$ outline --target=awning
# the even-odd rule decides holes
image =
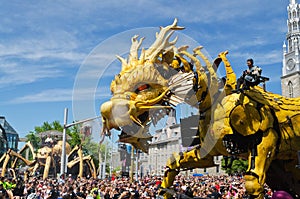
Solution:
[[[193,176],[196,177],[200,177],[204,175],[200,173],[199,173],[194,173]]]

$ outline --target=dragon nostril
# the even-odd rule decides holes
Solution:
[[[132,123],[131,119],[130,118],[130,112],[131,108],[128,100],[118,98],[114,98],[102,104],[100,110],[102,117],[103,127],[104,131],[105,129],[109,130],[113,128],[118,129],[125,124]]]
[[[130,108],[130,107],[127,100],[121,100],[119,101],[113,105],[111,112],[113,118],[117,117],[116,118],[120,117],[124,117],[128,116]]]

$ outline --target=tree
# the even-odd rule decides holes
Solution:
[[[53,121],[52,123],[46,122],[45,122],[40,126],[38,126],[34,127],[34,131],[30,131],[28,135],[26,135],[27,141],[30,141],[35,149],[39,148],[40,146],[41,139],[39,138],[38,134],[44,132],[51,130],[55,130],[61,132],[63,132],[63,125],[58,122],[60,121]],[[72,148],[77,145],[80,145],[81,143],[80,132],[80,125],[75,125],[70,128],[67,129],[67,136],[68,134],[71,138],[68,142]]]
[[[72,148],[77,145],[83,144],[81,142],[80,126],[81,125],[75,125],[71,127],[72,128],[67,129],[67,133],[71,138],[72,139],[68,140],[68,142]]]
[[[221,161],[222,170],[225,170],[226,173],[230,175],[233,174],[241,174],[245,172],[247,170],[248,166],[248,160],[245,160],[231,156],[232,157],[223,157]],[[227,162],[227,167],[226,164],[226,160]]]
[[[56,130],[60,131],[61,129],[61,132],[63,128],[58,121],[55,121],[51,123],[47,122],[45,122],[41,125],[43,126],[38,126],[34,127],[34,129],[35,133],[39,133],[51,130]]]
[[[101,161],[104,161],[105,157],[105,150],[107,149],[106,155],[106,159],[108,163],[111,157],[111,149],[109,146],[109,142],[105,142],[99,145],[100,144],[92,140],[91,136],[88,137],[86,137],[84,141],[82,143],[83,149],[85,152],[85,153],[90,155],[93,157],[95,165],[98,166],[99,164],[99,152],[101,155]],[[109,171],[109,166],[110,165],[106,164],[106,171]]]
[[[41,140],[37,135],[35,132],[31,131],[30,130],[29,135],[28,133],[25,137],[28,139],[26,140],[27,142],[30,141],[34,149],[40,148],[39,147]]]
[[[83,148],[86,154],[91,155],[96,159],[98,160],[98,144],[95,142],[91,140],[93,139],[89,136],[90,137],[86,137],[84,141],[82,143]]]
[[[101,158],[103,162],[105,158],[105,152],[106,154],[106,158],[108,161],[111,157],[111,147],[109,146],[109,142],[107,141],[105,142],[103,142],[100,146],[100,148]]]
[[[30,131],[25,137],[26,137],[28,142],[29,140],[32,144],[35,150],[38,150],[36,149],[40,148],[41,138],[37,135],[40,133],[51,130],[55,130],[60,131],[62,132],[63,126],[58,122],[60,121],[55,121],[51,123],[47,122],[45,122],[41,125],[43,126],[36,126],[34,127],[34,131]]]

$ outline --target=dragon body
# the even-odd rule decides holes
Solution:
[[[247,193],[253,198],[263,199],[263,187],[266,182],[274,189],[288,191],[295,196],[300,194],[300,171],[296,168],[297,162],[297,153],[300,149],[300,100],[296,98],[286,98],[280,95],[267,92],[259,86],[254,86],[249,89],[239,93],[232,93],[236,86],[236,76],[226,56],[227,52],[220,53],[217,58],[211,63],[200,47],[194,49],[190,54],[187,46],[175,47],[177,37],[172,41],[168,41],[175,30],[180,30],[184,28],[177,25],[176,18],[173,24],[160,29],[155,41],[147,50],[142,49],[138,58],[138,51],[144,38],[138,40],[138,36],[132,37],[132,44],[128,60],[118,57],[122,63],[122,69],[112,82],[111,87],[113,98],[101,105],[101,112],[103,119],[103,134],[110,134],[110,128],[121,130],[120,141],[129,143],[145,152],[148,152],[148,144],[152,137],[148,130],[149,125],[156,122],[166,112],[183,102],[199,108],[198,143],[192,150],[179,154],[175,154],[168,160],[162,186],[165,198],[169,196],[168,188],[172,187],[176,175],[183,169],[202,168],[215,166],[213,157],[221,155],[228,156],[232,155],[249,160],[249,167],[244,177]],[[217,68],[222,61],[226,72],[226,82],[219,81],[216,73]]]

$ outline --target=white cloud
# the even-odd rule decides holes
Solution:
[[[44,38],[34,38],[26,39],[16,38],[14,41],[8,40],[0,44],[0,57],[1,61],[0,68],[0,87],[5,87],[9,85],[18,85],[32,83],[39,81],[43,79],[55,78],[64,76],[68,76],[69,73],[65,72],[66,69],[78,67],[87,54],[79,51],[76,39],[68,34],[64,34],[61,31],[58,37],[46,35]]]
[[[41,65],[35,66],[27,67],[23,65],[17,65],[17,63],[4,63],[0,65],[0,70],[1,74],[0,79],[0,88],[1,88],[14,85],[26,84],[38,81],[39,80],[46,78],[56,78],[60,76],[62,76],[62,70],[46,66],[39,66]]]
[[[64,32],[66,31],[60,31],[53,35],[47,34],[42,37],[36,38],[32,34],[32,38],[21,38],[17,37],[12,40],[7,40],[0,45],[0,57],[3,59],[13,60],[11,58],[26,59],[29,61],[34,61],[39,60],[44,58],[49,59],[56,59],[67,60],[72,61],[77,63],[83,59],[86,54],[80,53],[75,51],[79,51],[78,46],[78,41],[70,34]]]
[[[280,50],[271,50],[273,51],[269,51],[262,53],[257,53],[253,54],[248,52],[244,53],[238,52],[234,52],[229,55],[240,60],[245,60],[248,58],[252,57],[254,58],[255,56],[255,62],[260,65],[265,65],[278,64],[282,62],[282,51]]]
[[[46,102],[55,102],[66,101],[70,101],[72,96],[72,91],[69,89],[48,89],[50,90],[45,90],[38,93],[31,94],[16,98],[11,101],[11,103],[15,104],[24,103]]]
[[[15,104],[29,103],[44,102],[55,102],[72,101],[73,94],[74,90],[72,89],[64,89],[58,88],[56,89],[49,89],[41,91],[37,93],[31,93],[27,95],[15,98],[8,103]],[[103,92],[98,92],[94,89],[82,89],[78,91],[77,89],[76,94],[76,100],[82,100],[82,101],[86,100],[86,96],[90,96],[93,95],[95,100],[103,97],[108,98],[110,97],[110,92],[106,92],[109,91],[109,87],[104,86],[102,87],[97,88],[97,90],[101,90]]]
[[[117,58],[114,54],[110,54],[105,52],[100,52],[94,54],[94,53],[87,56],[86,58],[82,63],[79,69],[77,74],[78,78],[91,79],[99,79],[102,77],[111,76],[119,73],[121,68],[121,63],[117,62],[115,62]],[[117,44],[115,47],[118,48]],[[105,64],[108,63],[108,65]]]
[[[251,47],[260,46],[266,45],[268,41],[261,37],[257,37],[255,38],[246,40],[242,42],[235,42],[229,46],[229,49],[231,49],[231,51],[239,51],[239,50],[244,48],[248,48],[250,49]]]

